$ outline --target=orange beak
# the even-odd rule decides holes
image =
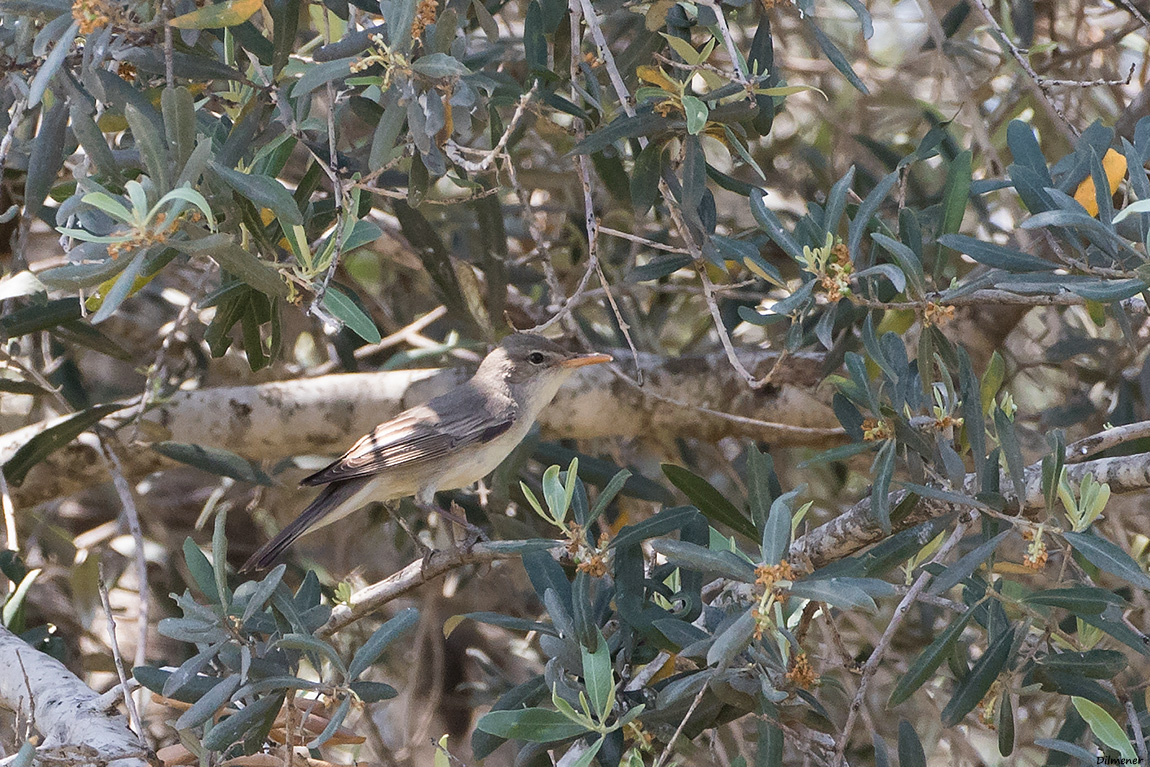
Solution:
[[[566,368],[575,368],[584,366],[612,362],[613,358],[611,355],[599,353],[591,353],[578,356],[567,359],[561,362],[560,366]]]

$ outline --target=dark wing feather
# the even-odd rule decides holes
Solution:
[[[379,426],[361,439],[339,459],[318,472],[305,478],[300,484],[321,485],[336,481],[373,475],[384,469],[439,457],[471,444],[492,439],[510,429],[514,421],[514,413],[510,408],[494,415],[478,396],[475,402],[459,400],[447,404],[437,398],[427,405],[414,408]]]
[[[313,525],[356,495],[370,480],[365,478],[351,481],[328,484],[300,515],[251,556],[240,569],[240,573],[269,568],[281,553]]]

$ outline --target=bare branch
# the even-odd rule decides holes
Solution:
[[[0,703],[34,723],[36,729],[44,736],[43,749],[88,747],[111,767],[147,767],[148,750],[128,728],[123,715],[102,711],[101,697],[54,658],[33,648],[5,628],[0,627]]]
[[[864,666],[856,694],[850,705],[846,721],[837,743],[833,765],[843,765],[845,761],[844,754],[857,716],[864,703],[865,695],[869,681],[877,670],[897,630],[907,615],[910,609],[932,577],[928,571],[923,570],[897,606],[881,638]],[[960,520],[948,539],[939,549],[931,561],[942,562],[962,539],[969,524],[968,520]]]
[[[381,607],[440,576],[465,566],[518,558],[523,552],[518,546],[497,542],[475,544],[470,549],[457,548],[432,552],[428,558],[416,560],[392,575],[368,586],[353,594],[347,602],[336,606],[328,622],[316,632],[318,637],[327,637],[381,608]],[[552,541],[556,548],[564,545],[564,541]]]

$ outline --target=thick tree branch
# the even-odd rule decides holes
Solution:
[[[33,648],[5,628],[0,627],[0,704],[23,715],[44,738],[39,751],[67,747],[92,755],[88,764],[115,767],[148,767],[148,750],[129,729],[123,715],[102,710],[101,697],[55,659]]]
[[[566,386],[539,420],[545,434],[580,439],[606,437],[670,439],[687,436],[712,441],[728,436],[742,436],[780,444],[834,444],[841,439],[841,430],[828,404],[830,393],[816,390],[822,376],[820,355],[792,355],[769,387],[755,393],[715,355],[668,360],[652,355],[639,355],[647,383],[640,389],[605,372],[587,369]],[[453,368],[445,371],[415,370],[325,376],[251,386],[182,391],[145,413],[141,432],[149,442],[167,440],[228,449],[256,461],[272,461],[299,454],[337,454],[382,421],[461,382],[471,371]],[[80,439],[61,449],[34,468],[21,488],[13,488],[13,501],[25,508],[109,479],[107,469],[94,442]],[[123,455],[125,476],[133,480],[173,464],[150,449],[137,449]],[[0,436],[0,462],[7,461],[14,451],[53,422],[44,422]],[[778,355],[757,351],[744,355],[746,365],[760,375],[770,369]],[[103,423],[115,427],[125,417],[112,416]],[[692,407],[676,407],[675,403],[691,403]]]

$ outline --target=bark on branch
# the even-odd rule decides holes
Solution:
[[[101,697],[55,659],[33,648],[5,628],[0,627],[0,704],[22,715],[44,738],[38,750],[55,749],[61,751],[62,762],[111,767],[148,767],[149,751],[129,729],[125,716],[104,710]]]
[[[606,370],[586,369],[566,386],[539,419],[545,434],[580,439],[606,437],[671,439],[680,435],[713,441],[726,436],[743,436],[779,444],[835,444],[842,433],[829,405],[829,392],[817,390],[823,372],[821,355],[792,355],[775,375],[773,386],[751,392],[719,355],[666,360],[653,355],[640,356],[647,384],[640,390]],[[256,461],[272,461],[295,455],[340,453],[375,425],[462,382],[471,371],[454,369],[398,371],[324,376],[250,386],[182,391],[144,415],[140,436],[148,442],[167,440],[227,449]],[[13,501],[25,508],[109,479],[96,443],[79,439],[59,450],[33,469],[21,487],[13,490]],[[135,480],[173,463],[143,446],[125,455],[124,476]],[[55,422],[48,421],[0,436],[0,462],[7,461],[20,446]],[[778,355],[759,352],[745,355],[745,364],[759,376],[771,368]],[[104,421],[114,427],[135,415],[132,407]],[[690,403],[697,407],[676,407],[671,401]]]

